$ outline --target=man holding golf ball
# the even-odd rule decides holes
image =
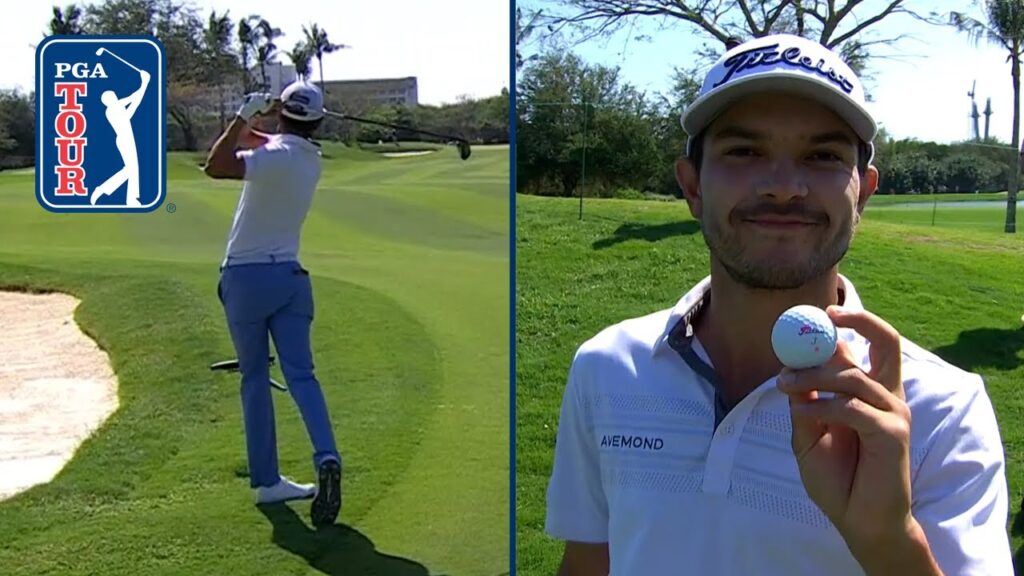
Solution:
[[[795,36],[779,35],[752,40],[730,49],[707,74],[699,98],[683,114],[682,123],[689,136],[686,158],[677,162],[677,178],[710,250],[710,272],[672,308],[610,326],[578,348],[562,401],[545,530],[567,543],[559,574],[670,575],[1013,574],[1006,528],[1008,500],[1003,451],[994,412],[980,377],[960,370],[901,337],[895,328],[865,308],[851,281],[837,272],[864,208],[877,186],[878,172],[871,164],[876,124],[866,108],[861,82],[839,56],[821,45]]]

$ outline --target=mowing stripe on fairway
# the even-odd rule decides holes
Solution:
[[[507,256],[508,250],[507,233],[481,228],[463,220],[449,217],[442,212],[424,210],[420,207],[393,200],[386,196],[369,194],[348,190],[328,189],[318,202],[319,211],[337,220],[346,227],[354,228],[377,235],[390,241],[447,250],[478,252],[498,257]]]

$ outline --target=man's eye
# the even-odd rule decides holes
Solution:
[[[838,162],[843,160],[839,155],[832,152],[824,151],[819,151],[811,154],[810,159],[814,161],[825,162]]]
[[[756,149],[749,147],[734,147],[726,150],[725,155],[735,157],[754,157],[758,155]]]

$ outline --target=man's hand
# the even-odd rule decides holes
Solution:
[[[570,541],[566,543],[562,559],[556,576],[607,576],[610,569],[609,547],[607,543],[586,543]]]
[[[243,179],[245,175],[245,162],[235,154],[236,145],[242,132],[246,128],[246,124],[239,116],[232,120],[227,129],[214,144],[208,156],[204,172],[209,176],[213,178]]]
[[[141,69],[140,74],[143,84],[148,84],[151,78],[151,74],[146,71],[142,70]]]
[[[837,327],[853,328],[870,342],[870,373],[859,368],[846,344],[840,341],[836,354],[822,367],[797,371],[784,368],[778,379],[778,389],[789,396],[792,422],[792,446],[807,493],[840,532],[853,554],[869,574],[877,570],[887,571],[897,565],[909,568],[908,573],[934,574],[938,572],[919,526],[911,513],[910,446],[911,415],[902,386],[900,336],[892,326],[871,313],[847,311],[833,305],[827,311]],[[835,393],[833,398],[819,398],[818,392]]]
[[[237,138],[236,149],[241,150],[248,150],[257,148],[265,144],[269,141],[269,134],[253,129],[250,125],[245,124]]]
[[[238,110],[237,115],[247,122],[257,114],[264,114],[268,113],[273,109],[274,103],[273,97],[268,93],[251,93],[246,95],[242,105]]]

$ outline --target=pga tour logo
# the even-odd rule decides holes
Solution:
[[[49,36],[36,49],[36,133],[37,143],[36,196],[42,207],[54,212],[150,212],[162,205],[166,192],[166,153],[164,132],[166,113],[166,60],[162,44],[152,36]]]

